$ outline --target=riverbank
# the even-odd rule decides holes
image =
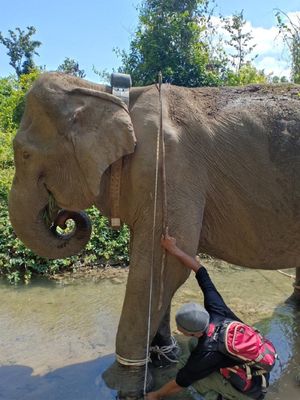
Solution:
[[[58,276],[53,280],[34,278],[31,284],[12,286],[2,281],[0,293],[0,325],[1,329],[0,352],[0,392],[3,400],[54,400],[96,400],[115,400],[116,392],[108,388],[102,378],[102,372],[114,361],[115,339],[128,277],[128,268],[107,267],[100,269],[92,269],[88,272],[83,270]],[[274,341],[280,355],[283,366],[283,372],[278,364],[274,372],[272,384],[267,400],[298,400],[300,389],[295,380],[297,369],[300,364],[300,320],[299,311],[284,302],[292,292],[292,279],[282,275],[275,271],[260,271],[231,266],[218,261],[205,261],[208,270],[220,292],[231,308],[246,322],[255,324]],[[175,295],[172,304],[172,331],[177,335],[174,319],[174,313],[181,304],[188,301],[203,301],[196,281],[192,275]],[[157,385],[161,384],[172,376],[172,370],[157,370],[155,376]],[[186,394],[175,399],[187,399]]]

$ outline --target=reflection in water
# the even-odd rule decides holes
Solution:
[[[296,382],[296,377],[300,371],[300,307],[290,303],[279,305],[275,310],[272,318],[269,322],[268,336],[272,341],[276,347],[279,356],[280,362],[277,362],[271,376],[271,386],[268,398],[277,400],[286,399],[294,400],[299,399],[300,393],[300,388],[299,383]]]
[[[115,356],[111,355],[88,362],[72,365],[57,369],[44,375],[32,375],[33,370],[30,367],[18,365],[12,366],[4,366],[0,367],[0,398],[7,400],[64,400],[68,399],[77,400],[111,400],[116,399],[116,393],[105,386],[101,377],[102,373],[113,361]]]
[[[279,378],[282,373],[287,367],[289,362],[293,356],[293,352],[297,347],[295,346],[296,336],[295,326],[294,309],[292,305],[286,305],[284,304],[277,307],[273,319],[268,321],[269,326],[267,330],[269,339],[271,339],[277,350],[279,358],[279,362],[277,362],[272,373],[271,382],[275,382]],[[262,330],[264,324],[262,322]]]
[[[11,287],[2,283],[0,294],[0,399],[7,400],[72,400],[111,400],[116,398],[116,393],[105,386],[101,375],[114,361],[115,336],[124,296],[127,272],[121,271],[112,279],[104,279],[97,282],[91,280],[69,283],[57,283],[39,280],[28,286]],[[299,389],[294,382],[295,370],[300,363],[299,356],[299,338],[300,318],[299,313],[291,304],[284,304],[284,300],[290,295],[292,289],[290,280],[275,272],[246,270],[235,267],[230,269],[223,266],[220,274],[220,263],[209,268],[214,281],[227,302],[246,322],[253,323],[273,341],[279,353],[283,367],[283,373],[277,364],[272,379],[273,383],[268,400],[299,399]],[[185,301],[202,301],[195,279],[191,278],[177,293],[173,302],[174,310]],[[171,378],[175,371],[167,370],[155,374],[159,385],[165,380]],[[181,398],[187,399],[187,394]]]

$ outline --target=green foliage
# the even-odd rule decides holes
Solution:
[[[250,45],[253,38],[251,33],[244,30],[246,22],[244,18],[243,9],[241,12],[233,14],[233,17],[223,18],[224,28],[230,35],[230,39],[224,42],[228,45],[233,49],[233,53],[230,54],[231,63],[237,72],[245,65],[246,61],[246,57],[250,55],[253,51],[256,45]],[[253,61],[257,56],[257,55],[248,61]]]
[[[84,78],[86,75],[84,70],[79,68],[79,63],[73,59],[66,57],[63,62],[63,63],[58,66],[57,70],[58,72],[62,72],[67,74],[82,78]]]
[[[122,265],[128,265],[129,260],[128,255],[129,232],[127,227],[123,226],[119,231],[114,231],[108,226],[107,219],[99,215],[99,212],[93,208],[88,211],[93,227],[93,232],[90,240],[84,251],[80,255],[58,260],[48,260],[38,257],[22,244],[15,235],[9,221],[7,206],[7,201],[1,196],[0,201],[0,274],[5,275],[10,282],[15,283],[21,280],[28,281],[33,274],[42,274],[51,275],[68,268],[75,270],[81,265],[93,267],[97,265],[115,264]],[[7,178],[6,183],[10,184],[10,180]]]
[[[93,65],[92,69],[94,73],[98,76],[101,83],[105,84],[110,85],[111,78],[111,74],[107,69],[101,70],[99,70]],[[112,69],[112,72],[116,72],[115,69]]]
[[[116,263],[120,265],[128,264],[128,250],[129,232],[126,226],[122,227],[119,231],[114,231],[108,227],[107,219],[100,216],[95,208],[88,210],[93,226],[93,232],[90,240],[86,248],[80,255],[60,260],[48,261],[37,256],[24,246],[15,235],[11,226],[8,213],[8,193],[13,179],[14,171],[12,140],[15,135],[19,122],[24,102],[25,94],[39,74],[39,71],[34,71],[29,74],[23,75],[18,79],[12,77],[0,79],[0,275],[5,275],[10,282],[15,283],[21,280],[28,282],[33,274],[53,274],[66,268],[71,268],[75,269],[79,266],[84,265],[94,266],[100,264]]]
[[[129,261],[128,253],[129,253],[128,245],[129,241],[129,230],[125,225],[119,230],[114,230],[109,227],[107,218],[99,215],[99,211],[95,208],[93,208],[87,211],[90,217],[93,225],[93,232],[90,240],[83,254],[83,262],[86,264],[93,265],[98,263],[103,264],[116,264],[127,265]]]
[[[236,72],[229,70],[228,69],[225,81],[225,84],[229,86],[239,86],[256,83],[258,84],[262,84],[267,83],[268,80],[266,74],[265,76],[264,71],[260,71],[258,70],[253,66],[249,63],[247,63],[244,65]]]
[[[251,63],[256,56],[249,61],[249,57],[255,47],[251,42],[253,38],[250,32],[245,32],[246,21],[243,12],[237,13],[230,18],[222,18],[224,29],[229,33],[230,38],[226,43],[233,48],[232,54],[226,54],[223,39],[216,40],[217,32],[211,21],[213,0],[167,0],[163,1],[155,0],[145,0],[139,10],[139,25],[131,42],[129,53],[116,51],[121,58],[123,64],[119,71],[131,74],[134,85],[142,86],[157,82],[158,71],[162,72],[164,81],[177,85],[191,87],[225,85],[242,85],[252,83],[264,83],[268,80],[263,71],[258,71]]]
[[[284,83],[288,83],[288,78],[285,76],[280,77],[275,75],[275,76],[272,77],[271,82],[275,84]]]
[[[0,111],[1,109],[0,118],[0,130],[7,132],[11,132],[15,131],[18,127],[24,110],[25,95],[28,90],[36,78],[40,75],[40,71],[34,68],[30,73],[21,75],[18,80],[14,77],[4,78],[0,78]]]
[[[84,251],[79,255],[60,260],[48,260],[38,257],[22,244],[14,233],[9,220],[7,205],[7,194],[10,187],[13,174],[13,168],[11,167],[3,172],[1,172],[0,196],[0,274],[5,275],[10,282],[16,283],[21,279],[28,281],[33,274],[54,274],[66,268],[72,268],[73,270],[82,265],[93,267],[97,265],[114,264],[123,265],[127,265],[129,261],[128,254],[129,231],[127,227],[123,226],[119,231],[115,231],[108,227],[107,218],[100,216],[98,211],[94,208],[87,210],[93,226],[93,230],[91,238]],[[2,177],[6,178],[3,181]]]
[[[33,69],[35,68],[35,64],[33,60],[34,55],[39,55],[36,50],[41,44],[41,42],[34,40],[32,40],[32,36],[36,33],[36,29],[32,26],[28,26],[26,32],[17,27],[15,31],[11,30],[8,31],[10,37],[4,37],[0,31],[0,41],[8,50],[7,54],[10,58],[10,64],[15,70],[18,77],[19,77],[23,74],[27,74]]]
[[[161,70],[164,81],[177,85],[190,87],[215,85],[219,83],[219,78],[212,68],[207,67],[210,63],[207,47],[202,39],[202,35],[206,27],[209,1],[203,0],[166,0],[162,2],[157,0],[145,0],[140,9],[138,28],[130,45],[129,53],[122,51],[117,52],[121,58],[123,64],[119,71],[131,74],[134,85],[142,86],[157,82],[157,75]]]
[[[295,83],[300,83],[300,18],[298,15],[293,22],[290,17],[286,13],[281,10],[276,10],[277,24],[281,35],[285,43],[289,50],[291,57],[292,63],[291,68],[292,66],[292,78]]]

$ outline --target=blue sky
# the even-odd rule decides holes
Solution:
[[[18,25],[22,30],[31,25],[35,26],[37,30],[36,39],[41,41],[42,45],[39,50],[40,57],[36,57],[35,61],[39,65],[45,65],[48,70],[55,70],[65,57],[75,58],[86,72],[88,79],[97,81],[98,77],[92,71],[93,64],[98,70],[106,69],[110,71],[120,63],[112,48],[128,49],[129,43],[138,21],[138,13],[135,8],[142,0],[50,0],[0,0],[0,30],[6,37],[8,29],[15,29]],[[259,57],[256,62],[258,67],[272,66],[278,60],[278,71],[286,72],[287,60],[280,47],[272,46],[271,32],[275,25],[274,8],[280,8],[287,12],[300,11],[300,0],[248,0],[247,2],[239,0],[217,0],[218,10],[224,15],[229,15],[244,8],[244,14],[249,23],[249,28],[255,29],[255,38],[259,43]],[[9,59],[6,55],[6,48],[0,44],[0,76],[5,76],[14,71],[9,66]],[[269,42],[268,46],[264,45],[268,37]]]

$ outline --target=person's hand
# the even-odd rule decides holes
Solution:
[[[200,261],[197,261],[197,260],[186,253],[178,247],[177,247],[175,238],[170,236],[169,236],[167,232],[161,239],[161,243],[162,247],[166,249],[169,253],[177,258],[181,263],[182,264],[189,269],[193,270],[196,274],[197,272],[201,266]]]
[[[176,240],[175,238],[170,236],[167,234],[165,235],[163,235],[161,239],[161,243],[162,247],[166,249],[169,253],[174,255],[178,250],[178,248],[176,244]]]
[[[159,395],[158,396],[156,392],[149,392],[148,394],[147,392],[145,399],[148,400],[161,400],[161,397]]]

